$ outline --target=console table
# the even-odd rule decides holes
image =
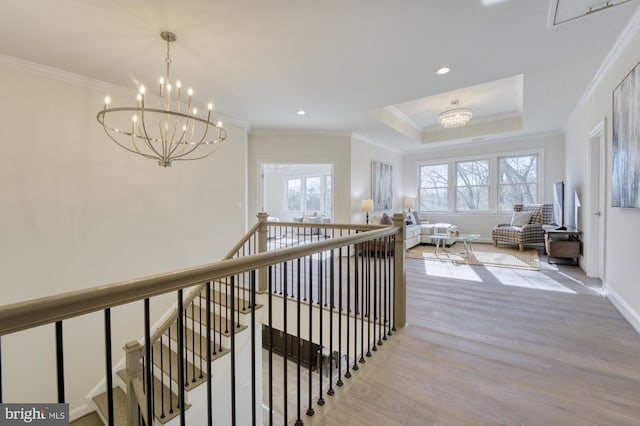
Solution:
[[[574,229],[570,230],[545,229],[544,239],[545,237],[545,249],[547,256],[548,264],[551,258],[568,258],[574,260],[575,264],[578,265],[580,253],[582,232]]]

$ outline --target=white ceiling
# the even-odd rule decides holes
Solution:
[[[135,87],[138,83],[154,84],[162,73],[166,47],[158,34],[165,29],[176,33],[179,39],[172,47],[172,75],[193,87],[203,106],[212,99],[218,112],[246,122],[254,129],[355,132],[364,138],[402,151],[428,146],[379,122],[374,113],[382,108],[513,77],[522,76],[522,127],[508,135],[523,135],[559,131],[638,5],[636,0],[557,26],[548,26],[548,17],[555,0],[369,0],[272,0],[266,1],[244,0],[227,1],[213,0],[65,0],[47,1],[3,0],[0,4],[0,53],[127,87]],[[477,105],[478,112],[497,108],[488,100]],[[434,73],[443,65],[453,70],[442,77]],[[304,117],[295,114],[300,108],[308,112]],[[96,110],[101,107],[102,99],[96,99]]]

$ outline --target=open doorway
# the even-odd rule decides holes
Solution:
[[[301,221],[305,219],[314,218],[325,223],[331,223],[333,216],[333,186],[333,164],[267,163],[263,163],[261,173],[261,186],[260,202],[261,210],[268,213],[271,218],[282,221]]]

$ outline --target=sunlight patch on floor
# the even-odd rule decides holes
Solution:
[[[538,271],[526,271],[503,268],[486,268],[487,271],[491,273],[498,282],[503,285],[517,287],[560,292],[574,294],[578,293],[567,287],[548,275]]]
[[[432,277],[451,278],[475,282],[481,282],[483,281],[479,275],[474,271],[472,266],[469,265],[457,264],[449,262],[424,261],[425,274]]]

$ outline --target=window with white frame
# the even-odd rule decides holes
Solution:
[[[533,204],[540,202],[541,178],[540,171],[542,150],[535,151],[488,155],[478,158],[461,157],[418,164],[418,207],[420,211],[431,212],[465,213],[510,211],[514,203]]]
[[[330,175],[319,176],[297,177],[287,179],[287,193],[286,206],[288,211],[297,212],[307,211],[314,212],[331,212],[332,207],[331,203],[332,197],[332,184]]]
[[[475,160],[473,161],[462,161],[456,163],[456,211],[489,211],[489,189],[490,181],[489,160]]]
[[[517,203],[528,204],[536,203],[538,199],[538,154],[533,154],[498,158],[498,210],[503,211],[511,210],[513,205]]]
[[[448,211],[448,196],[449,168],[448,164],[436,164],[432,165],[423,165],[419,167],[419,205],[418,207],[420,211]]]

